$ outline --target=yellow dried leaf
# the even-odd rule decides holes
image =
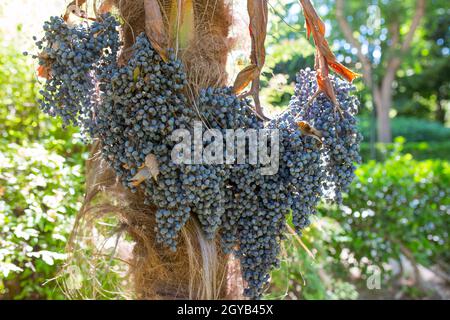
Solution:
[[[194,39],[195,33],[195,22],[194,5],[192,0],[176,0],[172,2],[172,6],[170,12],[170,24],[169,22],[170,29],[169,33],[171,37],[170,41],[171,47],[175,47],[181,50],[187,48],[190,42]]]
[[[133,70],[133,81],[136,82],[137,82],[140,74],[140,69],[141,68],[137,67]]]

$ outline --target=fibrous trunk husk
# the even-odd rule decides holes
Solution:
[[[194,17],[193,36],[189,32],[190,39],[189,43],[176,52],[178,57],[184,64],[189,84],[196,92],[201,88],[212,86],[224,86],[227,81],[226,63],[228,54],[234,42],[228,38],[229,28],[231,24],[231,18],[228,5],[222,0],[198,0],[192,2]],[[123,28],[124,36],[124,52],[133,45],[135,37],[146,30],[146,22],[145,1],[119,0],[114,0],[124,22]],[[162,31],[158,22],[147,28],[157,30],[158,38],[163,39],[158,46],[175,49],[179,47],[174,38],[179,34],[180,30],[174,30],[173,13],[177,6],[181,6],[182,0],[152,0],[158,2],[165,31]],[[161,34],[165,34],[171,37],[167,41]],[[158,19],[153,11],[151,20]],[[147,27],[151,23],[147,21]]]

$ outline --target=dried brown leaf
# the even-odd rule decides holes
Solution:
[[[139,170],[136,175],[131,178],[131,184],[136,187],[146,180],[151,177],[151,175],[150,170],[146,167],[140,169]]]
[[[318,15],[312,4],[309,0],[299,0],[303,8],[303,12],[305,17],[308,39],[312,33],[316,47],[325,61],[327,65],[331,67],[335,72],[343,77],[348,81],[352,81],[360,75],[352,71],[337,61],[336,57],[331,50],[327,41],[325,38],[325,25],[321,19]],[[324,81],[323,77],[321,80]]]
[[[39,65],[37,69],[37,75],[40,77],[47,79],[47,80],[51,78],[51,61],[48,56],[49,55],[44,52],[40,52],[38,56],[40,61],[44,64]],[[51,46],[56,50],[59,46],[55,43]]]
[[[251,64],[240,71],[235,80],[233,88],[233,93],[237,94],[243,91],[248,85],[251,82],[259,76],[260,72],[259,68],[255,64]]]
[[[312,125],[305,121],[299,121],[297,124],[299,128],[300,128],[302,132],[308,135],[316,136],[316,137],[320,138],[322,137],[322,133],[317,129],[312,126]]]
[[[325,93],[335,106],[337,106],[337,99],[331,81],[329,77],[329,68],[325,58],[321,53],[319,49],[316,47],[315,67],[318,86],[321,91]]]
[[[47,80],[51,78],[50,72],[50,68],[47,66],[41,65],[37,68],[37,72],[38,76],[43,78],[47,79]]]
[[[264,45],[266,37],[267,32],[268,12],[268,7],[267,0],[247,0],[247,8],[250,20],[249,24],[249,28],[251,39],[252,46],[251,59],[252,64],[257,65],[260,70],[261,70],[265,63],[265,47]]]
[[[299,121],[297,124],[297,125],[302,133],[303,134],[311,137],[318,141],[319,145],[322,145],[322,139],[321,141],[322,133],[307,122],[305,121]]]
[[[145,29],[146,35],[154,48],[166,63],[168,60],[166,51],[168,46],[168,38],[167,33],[164,26],[163,15],[162,17],[161,9],[157,0],[144,0],[145,20]]]
[[[114,4],[114,0],[106,0],[102,2],[98,10],[98,14],[103,14],[111,11]]]
[[[145,167],[149,170],[151,175],[154,179],[156,182],[160,172],[159,169],[159,163],[155,155],[151,154],[148,154],[145,159]]]
[[[155,155],[151,154],[148,154],[145,159],[145,163],[141,166],[136,174],[136,175],[131,178],[132,184],[132,185],[136,187],[146,180],[152,177],[155,181],[157,181],[159,173],[160,173],[159,168],[159,163]],[[124,166],[125,170],[130,168],[128,166]]]

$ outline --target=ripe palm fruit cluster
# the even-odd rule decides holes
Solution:
[[[60,17],[53,17],[45,23],[43,28],[45,32],[43,39],[35,42],[41,54],[33,57],[38,58],[40,74],[48,78],[41,92],[42,98],[39,105],[43,111],[53,116],[58,116],[62,118],[65,125],[75,124],[81,127],[82,131],[87,133],[93,126],[91,122],[93,117],[92,113],[98,98],[95,85],[96,79],[103,70],[103,65],[111,64],[116,58],[116,54],[120,46],[119,36],[116,30],[118,23],[116,19],[110,15],[103,15],[100,20],[89,25],[85,24],[70,26]]]
[[[157,54],[144,34],[137,35],[131,56],[125,64],[118,64],[120,44],[116,20],[107,14],[101,20],[90,25],[70,27],[59,18],[53,18],[44,25],[45,37],[36,44],[42,52],[37,58],[49,75],[43,89],[42,109],[53,116],[60,116],[65,123],[79,125],[85,134],[101,142],[102,154],[126,188],[135,193],[140,188],[145,195],[145,203],[157,207],[155,214],[157,241],[175,251],[180,230],[193,215],[198,219],[207,238],[212,239],[220,233],[223,250],[239,258],[246,286],[245,293],[250,298],[260,298],[268,283],[270,271],[279,265],[281,245],[286,229],[286,220],[289,214],[298,233],[307,226],[320,199],[329,198],[339,201],[353,177],[354,163],[359,161],[358,148],[360,136],[356,128],[357,99],[350,95],[351,85],[337,78],[331,78],[342,115],[322,93],[310,104],[310,98],[317,89],[315,71],[303,70],[298,73],[295,93],[286,112],[265,123],[253,113],[249,100],[236,97],[230,88],[203,88],[193,102],[186,95],[189,89],[182,63],[169,51],[167,62]],[[184,129],[193,134],[195,120],[205,124],[202,134],[213,128],[225,134],[225,129],[277,129],[279,133],[279,168],[275,175],[261,175],[261,164],[237,163],[206,164],[202,163],[175,163],[171,157],[175,142],[171,137],[175,130]],[[211,141],[201,141],[206,148]],[[246,156],[253,152],[247,147]],[[272,153],[278,151],[269,146]]]

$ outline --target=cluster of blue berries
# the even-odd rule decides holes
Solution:
[[[334,106],[324,94],[320,94],[309,106],[305,108],[312,94],[317,91],[316,72],[309,69],[299,71],[297,78],[297,82],[294,95],[289,106],[290,112],[282,117],[292,119],[294,114],[297,121],[301,120],[306,121],[321,133],[323,146],[320,150],[320,155],[326,176],[323,182],[324,196],[329,199],[338,203],[342,202],[342,193],[347,191],[354,177],[355,165],[361,162],[359,147],[363,136],[358,132],[356,115],[359,107],[359,100],[350,93],[356,89],[353,85],[334,76],[330,76],[339,106]]]
[[[212,240],[219,232],[224,252],[236,255],[240,259],[243,277],[246,283],[245,294],[251,298],[259,298],[267,287],[270,271],[278,266],[282,240],[286,231],[286,219],[290,216],[297,232],[305,228],[319,201],[325,197],[340,202],[354,174],[354,163],[360,162],[359,151],[360,136],[356,127],[357,99],[350,95],[353,86],[333,76],[332,81],[342,114],[336,112],[336,108],[322,93],[309,105],[309,100],[317,88],[315,72],[308,69],[299,72],[295,92],[287,111],[267,123],[262,122],[253,112],[249,100],[237,97],[229,87],[201,89],[196,97],[186,98],[190,91],[183,65],[169,49],[166,62],[152,47],[145,34],[137,35],[131,56],[125,64],[119,64],[117,58],[120,47],[117,21],[111,15],[104,15],[97,23],[70,27],[60,18],[52,18],[44,25],[45,37],[36,44],[42,52],[38,57],[40,65],[47,67],[50,73],[42,91],[41,109],[54,116],[60,116],[66,124],[78,125],[90,137],[101,141],[103,156],[126,188],[133,192],[141,192],[145,197],[145,203],[156,207],[155,220],[156,240],[175,252],[180,231],[190,218],[198,219],[207,238]],[[218,164],[192,163],[175,163],[171,155],[177,142],[171,138],[175,130],[184,129],[195,137],[195,121],[203,122],[203,135],[212,129],[219,130],[225,138],[227,129],[278,129],[280,142],[275,150],[269,142],[268,153],[279,152],[279,164],[277,174],[261,175],[261,164],[225,162]],[[320,133],[319,137],[310,135],[299,129],[299,121],[306,122]],[[253,150],[247,146],[244,150],[247,161],[252,155]],[[203,150],[214,141],[201,140]],[[228,151],[224,140],[224,155]],[[195,145],[190,152],[195,153]]]
[[[221,236],[226,243],[226,248],[231,248],[237,243],[235,253],[239,256],[244,278],[247,283],[245,294],[253,298],[259,298],[267,286],[270,271],[279,266],[280,244],[286,232],[286,220],[291,215],[293,224],[298,234],[310,224],[310,217],[315,214],[317,205],[321,199],[329,199],[340,204],[342,200],[342,192],[346,191],[354,176],[355,164],[361,161],[359,154],[359,144],[362,138],[357,129],[355,117],[358,111],[359,101],[350,93],[355,89],[353,85],[336,77],[331,77],[339,106],[334,106],[326,96],[322,93],[310,101],[317,89],[316,72],[306,68],[298,73],[295,92],[286,111],[266,124],[266,128],[279,130],[280,138],[279,152],[280,156],[278,173],[274,175],[259,176],[253,167],[237,167],[234,174],[238,179],[231,179],[233,188],[229,212],[225,216],[223,227],[227,234]],[[311,131],[306,131],[301,128],[300,123],[306,124]]]
[[[93,126],[92,122],[94,106],[100,102],[96,84],[99,71],[104,73],[102,66],[107,65],[116,60],[116,56],[120,46],[119,36],[117,31],[118,21],[112,16],[108,14],[99,17],[98,21],[91,24],[86,23],[70,26],[60,17],[52,17],[44,25],[45,36],[39,40],[35,38],[40,54],[32,57],[37,59],[40,66],[47,73],[44,88],[39,92],[42,96],[40,106],[43,111],[53,116],[60,116],[66,126],[71,124],[79,126],[84,134],[89,134]]]
[[[157,240],[175,251],[179,232],[190,216],[191,204],[182,180],[185,174],[185,166],[177,165],[171,161],[171,152],[175,144],[171,139],[171,134],[176,129],[189,127],[195,114],[188,105],[183,90],[186,85],[186,77],[181,62],[176,59],[173,53],[169,52],[168,61],[164,61],[151,46],[145,34],[141,34],[136,39],[133,49],[133,53],[126,65],[112,68],[109,80],[100,84],[102,104],[96,115],[94,133],[102,142],[102,154],[112,167],[124,185],[133,192],[138,192],[138,188],[145,193],[146,204],[157,204],[156,225]],[[158,175],[146,171],[146,159],[150,154],[156,161]]]

